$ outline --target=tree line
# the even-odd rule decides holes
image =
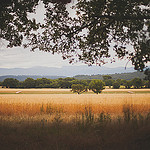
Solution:
[[[131,80],[135,78],[137,78],[144,79],[145,77],[145,76],[144,72],[137,71],[135,72],[123,73],[119,73],[109,74],[112,78],[114,80],[120,79]],[[96,75],[78,75],[74,76],[74,78],[79,79],[99,79],[103,80],[103,75],[102,74],[98,74]]]
[[[23,81],[20,81],[16,79],[12,78],[7,78],[3,80],[0,84],[4,89],[4,87],[7,88],[63,88],[68,89],[77,86],[83,86],[81,87],[85,89],[83,90],[89,89],[90,86],[92,86],[91,83],[94,82],[93,84],[98,84],[97,82],[102,82],[103,86],[109,86],[109,88],[119,89],[121,87],[129,89],[132,88],[150,88],[150,80],[148,74],[144,80],[143,80],[139,78],[135,78],[131,80],[119,79],[115,80],[114,81],[110,75],[103,75],[103,79],[102,80],[98,79],[94,79],[90,80],[91,79],[83,80],[76,79],[72,77],[54,79],[40,78],[36,79],[36,80],[32,78],[28,78]]]

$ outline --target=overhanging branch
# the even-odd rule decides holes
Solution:
[[[96,15],[95,20],[88,24],[84,24],[79,28],[72,32],[66,35],[69,37],[72,35],[76,34],[84,29],[89,27],[93,25],[98,23],[99,21],[99,19],[111,19],[111,21],[107,24],[103,26],[100,28],[98,29],[100,30],[104,29],[110,26],[114,21],[118,21],[121,20],[119,21],[128,20],[142,20],[147,19],[145,20],[150,19],[150,16],[139,16],[135,17],[129,16],[116,16],[104,15],[102,16],[97,16]]]

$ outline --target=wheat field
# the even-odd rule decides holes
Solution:
[[[115,89],[106,89],[105,92],[110,92],[110,94],[80,94],[82,95],[74,94],[63,94],[61,93],[65,91],[70,92],[69,89],[21,89],[21,91],[29,93],[27,94],[15,94],[16,91],[19,91],[19,89],[2,89],[1,88],[0,93],[2,92],[4,94],[0,94],[0,115],[18,115],[22,114],[27,115],[32,115],[53,113],[60,112],[64,113],[68,115],[74,115],[84,113],[85,109],[90,108],[94,114],[97,114],[102,112],[119,115],[122,113],[124,106],[128,106],[132,107],[133,111],[137,113],[146,113],[150,112],[150,93],[144,93],[144,94],[139,93],[137,94],[133,92],[137,91],[145,91],[142,89],[131,89],[132,93],[119,94],[116,92],[125,91],[130,91],[126,89],[113,90]],[[53,91],[53,94],[46,94],[46,92],[51,92],[49,91]],[[150,91],[148,88],[147,90],[148,92]],[[6,93],[9,92],[9,94]],[[114,92],[113,94],[111,93]]]
[[[107,89],[100,94],[92,94],[92,92],[81,94],[80,95],[71,93],[70,90],[52,89],[0,89],[0,149],[5,150],[15,149],[30,150],[47,150],[51,149],[56,150],[81,150],[79,149],[86,150],[96,149],[105,150],[119,150],[123,148],[126,150],[130,149],[135,150],[149,150],[150,144],[150,140],[149,136],[150,130],[150,90],[139,90],[131,89],[129,93],[128,90],[124,89],[115,90]],[[16,94],[17,91],[21,91],[22,93]]]

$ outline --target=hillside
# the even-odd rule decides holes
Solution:
[[[12,75],[8,75],[6,76],[0,76],[0,81],[2,81],[7,78],[14,78],[20,81],[24,81],[25,79],[29,77],[34,79],[41,78],[56,79],[60,78],[64,78],[67,76],[44,76],[28,75],[17,75],[19,76]],[[140,72],[133,72],[131,73],[123,73],[109,74],[112,78],[112,79],[116,80],[117,79],[121,79],[130,80],[134,78],[139,78],[144,79],[145,76],[144,73]],[[102,77],[103,75],[77,75],[72,77],[75,77],[73,78],[80,79],[103,79],[103,77]]]
[[[139,78],[144,79],[145,77],[144,73],[142,72],[134,72],[130,73],[123,73],[109,74],[112,78],[113,79],[115,80],[118,79],[132,80],[134,78]],[[79,79],[103,79],[103,76],[102,78],[103,75],[76,75],[78,76],[74,76],[74,78]]]

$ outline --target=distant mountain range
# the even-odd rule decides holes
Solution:
[[[23,81],[27,78],[29,77],[34,79],[41,78],[45,77],[43,78],[53,79],[69,77],[73,77],[77,79],[103,79],[102,76],[103,75],[107,74],[111,75],[114,80],[119,79],[123,79],[130,80],[136,77],[138,77],[142,79],[145,77],[144,73],[138,72],[134,72],[136,71],[132,68],[129,68],[125,69],[124,67],[112,68],[103,67],[93,66],[87,67],[89,66],[67,66],[65,67],[60,68],[50,67],[42,67],[24,68],[0,68],[0,81],[2,81],[7,78],[15,78],[19,80],[19,81]]]
[[[29,77],[34,79],[41,78],[56,79],[60,78],[64,78],[67,76],[45,76],[29,75],[8,75],[4,76],[0,76],[0,81],[2,81],[7,78],[14,78],[20,81],[24,81],[25,79]],[[125,73],[109,74],[114,80],[119,79],[131,80],[135,78],[139,78],[144,79],[145,77],[144,73],[142,72],[133,72],[129,73]],[[80,79],[103,79],[103,75],[77,75],[72,77],[75,77],[73,78]]]
[[[70,77],[78,75],[92,75],[103,74],[107,74],[124,73],[132,72],[136,71],[132,68],[133,67],[125,69],[124,67],[111,68],[95,66],[84,66],[86,65],[80,66],[75,66],[71,65],[73,66],[65,66],[60,68],[54,67],[40,67],[24,68],[0,68],[0,76],[9,75],[27,75],[46,76],[65,76]]]

